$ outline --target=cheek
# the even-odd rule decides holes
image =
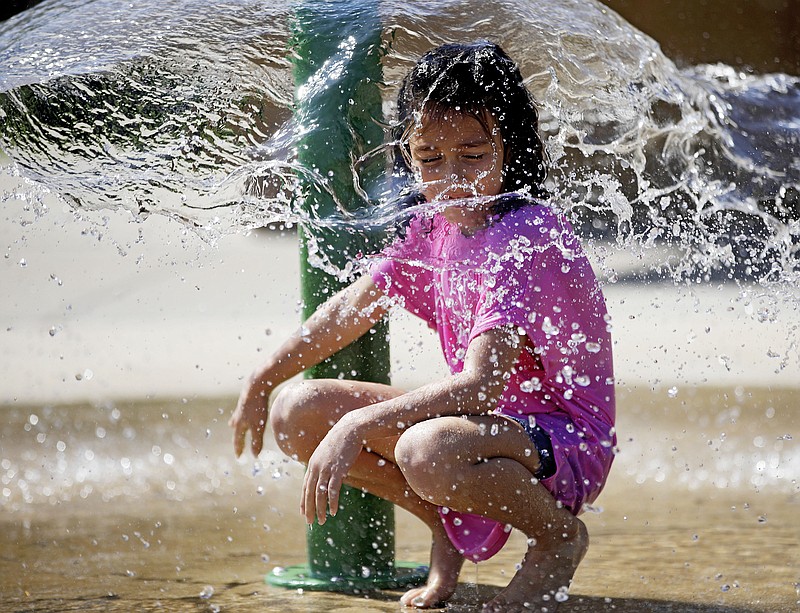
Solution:
[[[479,183],[487,187],[498,187],[502,185],[503,179],[502,172],[498,166],[493,166],[480,172],[479,176]]]

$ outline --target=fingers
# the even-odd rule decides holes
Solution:
[[[328,474],[321,474],[309,469],[304,477],[303,492],[301,499],[301,513],[305,518],[307,523],[312,524],[315,518],[319,525],[323,525],[327,518],[326,510],[330,509],[331,516],[337,515],[341,482]]]
[[[323,525],[326,519],[327,499],[327,484],[321,480],[318,473],[310,467],[309,467],[304,478],[303,493],[301,500],[301,514],[305,517],[307,524],[311,525],[316,517],[319,524]]]
[[[250,398],[243,394],[227,425],[234,429],[233,438],[234,451],[237,458],[243,454],[248,430],[251,434],[250,448],[254,457],[258,457],[263,447],[263,439],[266,427],[267,415],[266,400],[263,394],[255,398]]]
[[[259,419],[255,425],[251,429],[251,451],[254,457],[258,457],[263,448],[263,439],[266,426],[266,421],[263,419]]]
[[[243,451],[245,443],[247,428],[241,421],[235,421],[232,417],[230,425],[234,428],[233,439],[234,450],[236,458],[240,457]]]
[[[234,422],[232,421],[228,423],[234,428],[233,441],[236,458],[240,457],[244,450],[248,429],[251,433],[251,441],[250,446],[252,455],[257,458],[263,449],[263,439],[266,425],[264,420],[259,420],[256,425],[251,426],[241,421]]]
[[[243,418],[235,414],[229,419],[228,424],[234,430],[233,437],[234,452],[237,458],[240,457],[244,449],[248,430],[251,430],[251,451],[254,457],[258,457],[263,447],[263,439],[266,427],[266,420],[262,418],[258,419],[255,424],[251,425]]]
[[[318,523],[321,525],[325,523],[328,503],[328,485],[324,480],[320,479],[317,483],[314,494],[315,496],[316,514]]]
[[[301,513],[305,518],[307,524],[312,525],[316,514],[316,507],[317,503],[315,495],[317,484],[316,476],[312,476],[311,471],[307,470],[304,479],[301,501]]]
[[[340,491],[343,484],[341,479],[337,478],[334,474],[329,479],[327,492],[329,509],[331,516],[335,516],[338,511]]]

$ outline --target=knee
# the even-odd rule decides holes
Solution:
[[[395,448],[395,456],[396,462],[412,490],[423,499],[438,505],[446,506],[450,500],[454,485],[458,482],[458,469],[459,459],[448,452],[451,446],[447,430],[435,424],[435,420],[430,420],[411,427],[400,436]]]
[[[270,424],[278,446],[287,454],[301,461],[306,461],[331,425],[327,421],[330,416],[325,414],[320,391],[313,381],[304,381],[284,386],[273,400],[270,410]]]

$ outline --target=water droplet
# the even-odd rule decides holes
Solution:
[[[496,422],[491,426],[490,433],[492,436],[496,436],[499,432],[499,426]]]
[[[25,258],[23,258],[19,260],[18,265],[22,268],[28,267],[27,266],[27,262]]]
[[[601,348],[600,344],[595,342],[587,342],[585,346],[587,351],[590,353],[600,353],[598,352],[602,349]]]
[[[675,398],[678,394],[678,388],[674,386],[668,389],[668,396],[671,398]]]
[[[261,559],[263,563],[269,563],[270,559],[270,557],[268,554],[264,553],[261,554]]]
[[[560,331],[558,327],[554,324],[552,322],[550,318],[546,316],[543,321],[542,326],[542,330],[546,335],[550,336],[554,336],[558,335]]]
[[[209,585],[205,585],[198,596],[202,599],[209,599],[213,596],[214,592],[214,588]]]
[[[453,519],[453,524],[456,526],[461,526],[463,522],[462,521],[460,518],[457,517]]]

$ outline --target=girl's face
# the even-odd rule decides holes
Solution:
[[[481,122],[469,114],[448,111],[438,121],[426,120],[412,132],[409,141],[412,168],[421,184],[421,191],[428,201],[461,199],[479,196],[495,196],[502,192],[504,150],[499,128],[491,115],[487,116],[488,133]],[[468,229],[484,226],[493,202],[478,202],[464,203],[446,208],[443,213],[446,219]]]

